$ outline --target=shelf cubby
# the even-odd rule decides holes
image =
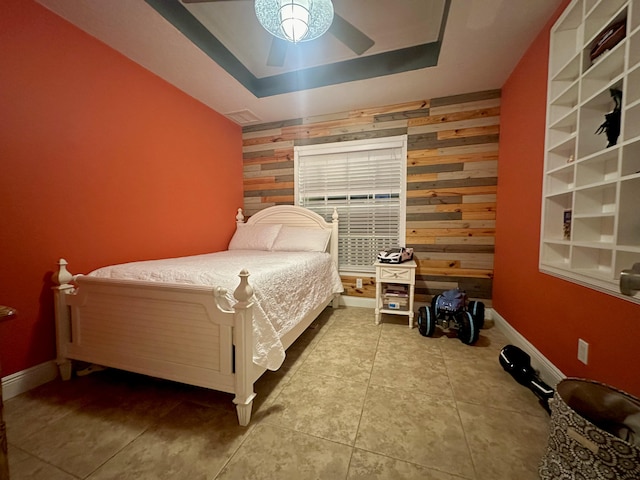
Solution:
[[[614,239],[614,214],[609,215],[580,217],[576,215],[572,222],[572,240],[576,242],[585,243],[592,243],[611,244]]]
[[[597,5],[586,17],[584,27],[584,35],[585,45],[592,46],[595,39],[600,33],[608,27],[627,17],[627,13],[626,8],[627,0],[602,0]]]
[[[556,267],[563,267],[565,268],[569,266],[570,254],[570,245],[568,242],[564,243],[544,242],[542,246],[543,254],[542,253],[543,262],[548,265]]]
[[[580,75],[580,56],[577,52],[557,74],[552,80],[550,85],[551,89],[551,97],[556,98],[564,94],[564,92],[577,84],[575,83]]]
[[[584,101],[589,98],[607,88],[614,82],[619,79],[624,72],[625,68],[625,47],[624,43],[620,43],[611,50],[601,55],[594,64],[587,69],[582,78],[582,83],[581,100]],[[590,62],[588,52],[583,57]]]
[[[605,278],[612,277],[612,269],[613,253],[610,248],[600,248],[588,246],[575,246],[572,253],[571,268],[582,271],[583,274],[589,274],[596,277]]]
[[[575,136],[577,128],[577,111],[573,110],[563,117],[559,119],[549,127],[550,140],[551,144],[559,144],[574,136]]]
[[[575,195],[575,201],[574,216],[591,216],[607,214],[615,212],[616,208],[616,201],[617,183],[611,183],[592,187],[576,190]]]
[[[635,104],[640,101],[640,66],[637,66],[634,70],[629,73],[627,81],[625,85],[626,86],[626,90],[623,97],[623,102],[625,106],[630,106]]]
[[[544,201],[547,214],[545,217],[544,229],[544,239],[556,241],[565,240],[564,229],[564,224],[565,212],[572,209],[572,194],[566,193],[567,194],[549,196]]]
[[[581,133],[578,140],[578,158],[583,158],[604,150],[607,146],[608,142],[605,132],[598,134],[597,133],[606,119],[605,115],[613,111],[615,106],[615,102],[611,95],[611,89],[622,89],[622,83],[618,82],[609,85],[583,105],[579,113],[579,118]]]
[[[564,193],[574,188],[575,184],[574,175],[574,164],[568,164],[548,174],[548,180],[546,184],[547,190],[547,194],[551,195]]]
[[[550,71],[553,78],[569,61],[573,59],[580,50],[582,45],[583,34],[582,11],[582,2],[578,1],[568,8],[563,15],[556,28],[555,33],[551,40],[552,48],[556,53],[551,61]]]
[[[624,125],[622,129],[623,140],[629,140],[634,139],[640,136],[640,102],[637,102],[625,109],[624,114]]]
[[[630,179],[621,181],[620,188],[620,203],[618,229],[618,241],[620,244],[640,247],[640,216],[638,210],[640,207],[640,177]]]
[[[616,179],[618,175],[618,159],[619,149],[616,147],[611,147],[596,155],[579,162],[576,167],[576,187],[582,187],[596,184]]]
[[[636,31],[640,25],[640,9],[637,4],[633,4],[632,7],[630,14],[630,20],[628,24],[629,28],[629,31],[632,32]]]
[[[640,263],[640,248],[624,247],[623,245],[616,253],[616,257],[614,269],[613,273],[615,281],[619,281],[621,271],[626,269],[630,269],[636,263]]]
[[[575,135],[549,149],[547,156],[547,172],[549,172],[562,167],[575,160],[576,139]]]
[[[636,30],[630,37],[629,42],[629,47],[628,68],[633,69],[640,66],[640,30]],[[633,10],[640,10],[639,8]]]
[[[621,176],[624,177],[632,175],[640,174],[640,138],[638,138],[633,141],[624,145],[622,148]]]
[[[574,82],[570,87],[565,89],[549,106],[550,111],[549,114],[549,121],[551,124],[555,123],[561,119],[570,115],[574,112],[578,103],[578,84]]]

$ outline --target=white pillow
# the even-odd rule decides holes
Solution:
[[[228,250],[270,250],[282,226],[281,224],[259,224],[253,225],[243,224],[239,224],[229,244]]]
[[[331,230],[320,229],[316,228],[294,227],[283,225],[271,249],[274,251],[302,251],[325,252],[331,234]]]

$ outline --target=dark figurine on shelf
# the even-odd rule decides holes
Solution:
[[[622,91],[618,89],[610,89],[610,93],[615,103],[615,106],[612,112],[605,114],[605,122],[597,129],[596,134],[600,134],[605,132],[608,140],[607,148],[616,145],[619,134],[620,136],[621,124],[621,113]]]

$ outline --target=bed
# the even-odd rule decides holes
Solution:
[[[234,394],[239,424],[245,427],[250,422],[255,382],[267,369],[274,370],[281,365],[286,350],[329,304],[336,307],[342,288],[337,270],[338,216],[334,211],[332,224],[310,210],[294,206],[273,206],[256,213],[245,224],[241,209],[236,217],[237,227],[228,251],[175,259],[139,262],[100,268],[85,275],[69,274],[66,260],[61,259],[53,276],[56,326],[57,362],[63,380],[72,376],[72,360],[129,371]]]

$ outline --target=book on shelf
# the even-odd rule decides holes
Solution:
[[[572,209],[568,209],[563,211],[563,237],[566,241],[571,239],[571,231],[572,213]]]
[[[408,296],[408,290],[406,286],[402,285],[387,285],[384,290],[384,294],[386,295],[403,296]]]
[[[385,291],[383,295],[391,297],[408,297],[408,292],[404,291],[405,292],[391,291]]]

